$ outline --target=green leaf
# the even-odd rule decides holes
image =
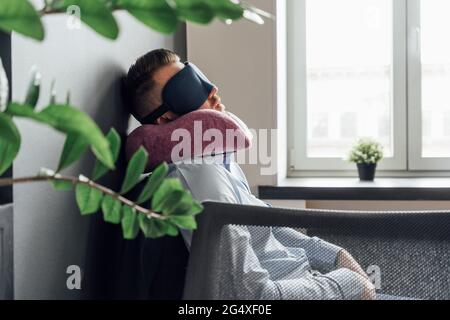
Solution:
[[[243,17],[244,11],[244,10],[240,5],[229,0],[205,0],[213,9],[215,13],[215,14],[218,18],[225,19],[237,20]]]
[[[208,3],[203,0],[175,0],[177,12],[179,17],[185,20],[190,21],[201,24],[208,24],[214,19],[215,15],[214,11]]]
[[[165,179],[162,183],[161,185],[155,193],[152,200],[152,209],[160,213],[163,209],[164,201],[166,197],[170,196],[171,193],[175,191],[183,191],[184,189],[179,179]]]
[[[120,136],[114,128],[112,128],[106,137],[110,145],[110,147],[114,163],[116,163],[119,157],[121,146],[121,140]],[[94,168],[93,173],[93,180],[96,181],[103,177],[109,170],[104,164],[98,161],[97,161]]]
[[[7,110],[6,112],[11,115],[16,117],[20,117],[27,118],[35,120],[39,122],[45,123],[50,121],[50,119],[48,119],[36,112],[32,106],[31,106],[13,102],[8,105]]]
[[[56,180],[58,181],[52,181],[52,186],[53,186],[55,190],[62,191],[68,191],[72,190],[74,186],[73,185],[71,182],[66,181],[62,181]]]
[[[71,93],[69,90],[66,94],[66,96],[65,105],[69,106],[71,103]]]
[[[21,137],[20,136],[19,132],[11,117],[5,114],[1,113],[0,114],[0,139],[7,141],[12,141],[16,140]]]
[[[170,214],[179,204],[180,206],[180,201],[181,201],[186,192],[181,190],[176,190],[167,194],[164,198],[160,205],[158,212],[162,212],[166,216]]]
[[[122,211],[123,217],[121,222],[122,226],[123,235],[124,239],[129,240],[135,240],[139,233],[139,221],[138,216],[135,210],[132,208],[128,206],[123,206]]]
[[[167,236],[175,237],[179,235],[179,228],[175,225],[168,221],[163,222],[166,224],[166,229],[165,231]]]
[[[130,191],[139,181],[140,177],[144,172],[148,162],[148,154],[142,146],[134,155],[130,161],[128,165],[125,178],[121,189],[121,193],[124,194]]]
[[[187,215],[191,215],[194,216],[199,214],[203,212],[204,210],[204,206],[200,203],[194,200],[193,205],[188,212]]]
[[[22,105],[15,103],[11,103],[8,107],[7,112],[17,117],[23,117],[32,119],[50,126],[57,130],[66,134],[75,134],[84,137],[91,146],[94,153],[101,162],[110,169],[114,169],[114,163],[113,158],[108,141],[94,121],[85,113],[73,107],[66,105],[50,105],[41,112],[35,112],[31,106],[27,105]]]
[[[163,209],[163,213],[168,216],[176,216],[197,215],[203,211],[203,206],[199,203],[193,199],[191,194],[185,191],[184,191],[182,196],[180,200],[176,203]]]
[[[118,0],[116,5],[126,10],[137,19],[146,25],[155,30],[162,33],[169,34],[176,31],[178,24],[178,18],[175,10],[170,6],[166,0]]]
[[[108,167],[112,169],[114,168],[114,163],[108,140],[105,137],[95,122],[85,113],[73,107],[65,105],[50,105],[39,114],[40,118],[45,122],[57,130],[67,134],[78,134],[86,139],[92,147],[94,153],[98,159]]]
[[[49,98],[50,104],[56,104],[57,94],[56,87],[55,89],[56,84],[55,80],[52,80],[51,84],[50,93],[50,100]]]
[[[148,217],[142,214],[140,214],[138,218],[140,227],[146,238],[153,238],[151,239],[159,238],[165,236],[168,229],[167,223],[164,222],[160,220],[152,218],[148,218]]]
[[[0,113],[0,176],[9,169],[17,155],[19,151],[21,143],[21,137],[19,132],[16,126],[11,118],[7,114]]]
[[[167,163],[163,163],[154,170],[147,182],[137,201],[138,204],[141,204],[151,199],[151,198],[157,189],[159,188],[166,177],[169,171],[169,167]]]
[[[0,112],[4,112],[6,110],[9,100],[9,81],[1,59],[0,57]]]
[[[102,204],[102,208],[104,219],[104,221],[114,224],[120,224],[122,219],[122,205],[120,201],[116,199],[109,195],[106,195],[103,199]]]
[[[102,192],[89,186],[85,184],[78,184],[76,188],[76,200],[79,208],[82,215],[88,215],[93,214],[99,211],[103,196]]]
[[[105,4],[105,2],[100,0],[64,0],[61,5],[62,7],[66,9],[71,6],[75,5],[79,7],[81,11],[80,19],[87,25],[99,34],[109,39],[114,40],[118,38],[119,32],[119,28],[117,23],[112,13]]]
[[[77,135],[71,134],[67,136],[67,138],[63,150],[59,163],[57,171],[58,172],[68,167],[75,162],[87,151],[89,145],[84,137]]]
[[[15,0],[11,1],[3,0],[0,3],[0,28],[8,32],[15,31],[25,36],[33,38],[40,41],[44,40],[44,29],[42,23],[38,14],[32,5],[26,0]]]
[[[33,69],[31,79],[29,85],[24,103],[25,104],[35,108],[38,102],[40,94],[41,80],[41,75],[34,67]]]
[[[196,230],[197,228],[197,223],[194,216],[171,216],[169,219],[170,222],[182,229],[187,230]]]

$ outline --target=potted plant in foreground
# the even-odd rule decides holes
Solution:
[[[383,150],[383,146],[378,142],[373,139],[368,138],[364,138],[357,141],[350,152],[348,160],[353,163],[357,164],[360,181],[374,181],[377,165],[384,157]]]
[[[126,196],[139,184],[147,166],[149,154],[142,147],[136,152],[129,162],[121,189],[116,191],[100,183],[100,179],[116,168],[122,143],[118,133],[113,127],[106,136],[92,118],[76,107],[72,106],[69,99],[64,103],[57,102],[53,85],[47,106],[41,109],[37,107],[40,96],[40,75],[34,72],[26,97],[22,102],[10,101],[10,90],[9,81],[0,56],[0,188],[25,183],[49,182],[57,190],[74,190],[76,201],[82,215],[90,215],[101,211],[106,222],[122,226],[123,237],[128,240],[133,240],[138,236],[140,231],[148,238],[157,238],[165,236],[178,236],[179,229],[196,230],[195,216],[203,212],[203,206],[184,188],[180,180],[168,178],[168,164],[162,163],[143,183],[144,188],[135,202]],[[272,15],[249,4],[240,1],[228,0],[141,1],[133,0],[50,0],[40,1],[39,8],[34,8],[38,1],[24,0],[0,0],[0,32],[15,32],[38,41],[43,41],[45,37],[44,16],[52,14],[64,14],[82,21],[100,35],[108,39],[114,40],[118,38],[120,29],[114,11],[126,11],[142,23],[160,33],[169,34],[176,31],[180,22],[192,22],[200,24],[210,24],[216,17],[228,24],[241,18],[260,24],[264,23],[263,17],[273,19]],[[43,169],[35,175],[24,177],[1,177],[11,167],[20,150],[22,139],[15,120],[19,118],[24,118],[50,127],[64,134],[66,139],[60,158],[58,166],[55,170]],[[66,176],[63,171],[79,160],[90,148],[97,159],[90,179],[84,175]]]

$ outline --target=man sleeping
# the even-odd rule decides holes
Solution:
[[[222,249],[223,273],[221,281],[233,288],[218,298],[228,299],[375,299],[375,289],[362,268],[346,250],[317,238],[311,238],[292,229],[284,228],[268,228],[229,226],[222,231]],[[144,125],[131,134],[127,148],[129,154],[138,149],[140,144],[149,148],[144,142],[146,130],[160,126],[172,126],[207,117],[214,118],[213,124],[220,127],[222,122],[226,123],[233,122],[244,131],[248,131],[243,122],[233,115],[226,112],[218,94],[218,90],[194,64],[182,63],[176,54],[168,50],[162,49],[150,52],[138,59],[128,72],[126,83],[132,115]],[[172,163],[170,176],[178,178],[198,201],[213,201],[247,205],[268,206],[252,194],[244,174],[236,162],[224,150],[224,155],[192,155],[209,160],[198,163],[194,161]],[[188,249],[193,235],[189,232],[182,232]],[[160,143],[159,150],[173,146]],[[153,150],[148,150],[150,154],[154,154]],[[169,154],[172,150],[163,150]]]

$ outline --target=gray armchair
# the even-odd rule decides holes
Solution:
[[[0,300],[9,300],[13,299],[13,236],[12,238],[13,226],[12,222],[13,220],[13,205],[7,205],[1,206],[0,204]]]
[[[296,210],[242,206],[213,203],[205,203],[205,212],[198,217],[199,227],[194,236],[188,267],[184,292],[184,298],[188,300],[208,299],[216,299],[221,296],[224,290],[230,290],[220,279],[225,271],[220,261],[227,253],[221,252],[221,234],[224,227],[232,225],[247,226],[259,226],[265,228],[290,227],[306,233],[310,236],[316,236],[347,249],[361,264],[364,269],[374,265],[379,273],[380,287],[377,293],[419,299],[446,300],[450,299],[450,212],[354,212],[307,210]]]

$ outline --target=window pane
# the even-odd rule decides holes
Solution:
[[[448,36],[450,29],[450,20],[448,16],[450,9],[450,1],[446,0],[426,0],[421,2],[422,49],[422,126],[423,128],[422,133],[423,145],[422,156],[430,158],[441,157],[450,157],[450,124],[449,120],[450,110],[450,40]]]
[[[393,157],[392,117],[393,29],[393,0],[306,0],[307,91],[308,136],[307,149],[308,157],[342,158],[347,154],[355,140],[361,137],[372,137],[383,143],[387,157]]]

